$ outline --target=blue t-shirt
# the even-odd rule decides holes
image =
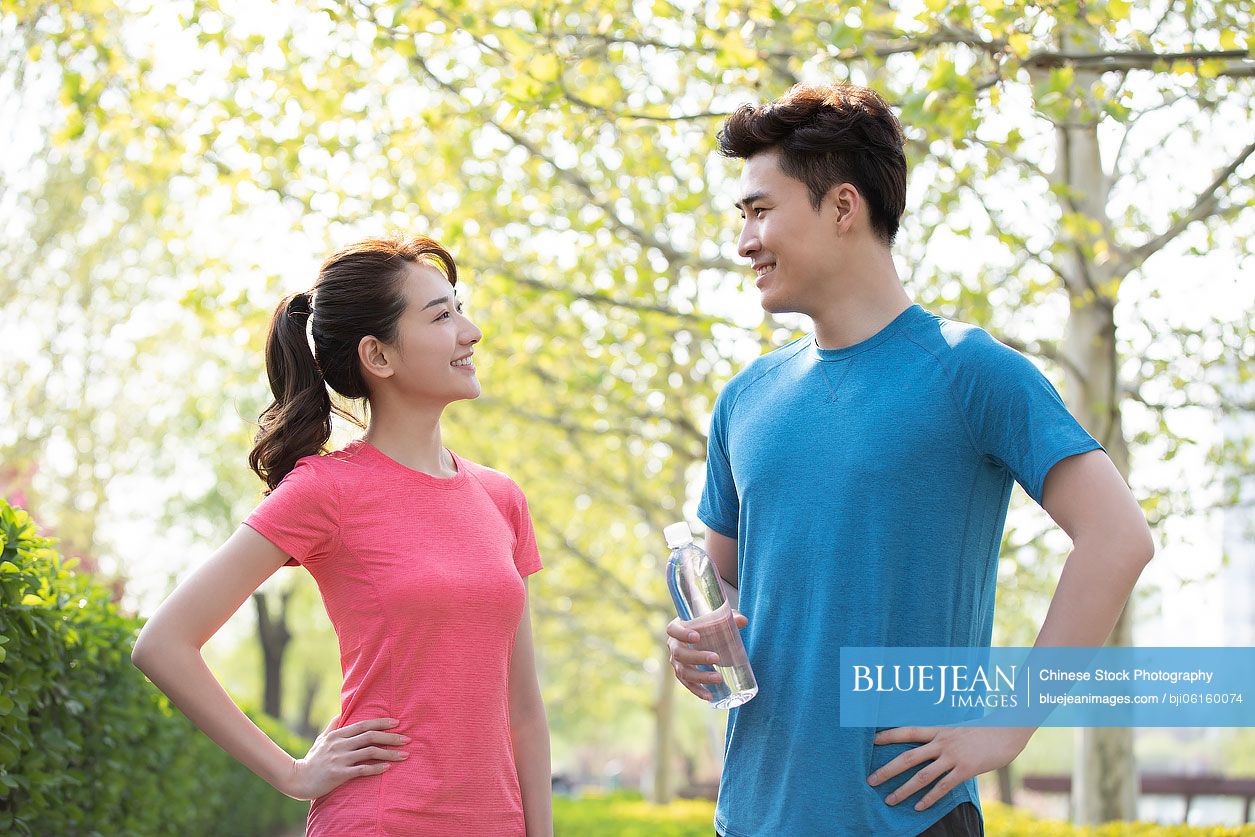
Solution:
[[[873,789],[865,778],[912,745],[873,745],[874,729],[839,726],[839,649],[850,646],[990,646],[998,555],[1013,479],[1040,503],[1045,475],[1060,459],[1101,447],[1069,413],[1055,389],[1032,363],[979,328],[945,320],[914,304],[874,336],[847,348],[824,350],[808,335],[758,359],[732,379],[716,400],[709,436],[706,484],[697,515],[710,529],[738,540],[739,608],[750,620],[742,635],[760,688],[757,697],[730,713],[715,824],[728,837],[849,834],[916,835],[965,800],[979,806],[974,780],[963,783],[923,813],[913,809],[926,790],[890,807],[883,799],[915,773],[912,769]]]

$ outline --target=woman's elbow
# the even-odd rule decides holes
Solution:
[[[135,640],[131,653],[131,660],[134,666],[150,676],[154,666],[159,665],[161,657],[166,655],[170,650],[181,645],[169,637],[155,632],[150,623],[142,628]]]
[[[545,707],[542,698],[538,694],[533,697],[511,701],[509,711],[511,728],[517,730],[539,727],[547,728],[547,719]]]
[[[132,664],[137,668],[147,673],[147,668],[150,663],[151,655],[149,648],[151,642],[151,638],[147,637],[145,631],[141,630],[133,645],[130,657]]]

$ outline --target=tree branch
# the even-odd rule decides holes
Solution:
[[[693,313],[683,312],[664,305],[617,298],[607,293],[594,291],[582,291],[577,288],[560,286],[536,279],[518,275],[508,271],[497,265],[485,266],[484,271],[497,273],[513,283],[530,287],[550,293],[557,293],[601,305],[606,305],[642,313],[653,313],[677,319],[695,326],[708,329],[712,324],[723,321],[716,318]]]
[[[1112,160],[1111,171],[1108,180],[1108,191],[1122,176],[1122,161],[1127,141],[1138,121],[1147,114],[1171,107],[1187,97],[1187,93],[1167,98],[1158,104],[1146,108],[1133,115],[1126,124],[1121,140]]]
[[[612,434],[628,438],[644,438],[641,433],[625,429],[614,431],[575,423],[558,415],[547,415],[529,411],[503,399],[482,395],[480,400],[486,404],[499,406],[510,414],[525,421],[549,425],[564,431],[569,435],[584,435],[601,436]],[[707,437],[687,417],[653,413],[630,413],[629,418],[642,422],[653,421],[666,421],[698,445],[696,451],[686,450],[673,439],[666,442],[676,452],[696,461],[705,458]],[[529,370],[548,383],[556,383],[549,374],[531,365]],[[661,439],[649,439],[649,441],[664,441]]]
[[[611,586],[624,598],[651,616],[670,616],[670,606],[644,600],[637,592],[571,541],[555,527],[543,521],[540,528],[560,544],[566,551],[590,569],[600,578]]]
[[[1003,143],[993,143],[975,136],[970,136],[970,141],[983,147],[1000,157],[1014,163],[1040,177],[1048,183],[1052,182],[1051,175],[1034,162],[1022,157],[1007,149]]]
[[[672,265],[688,265],[701,269],[715,269],[731,272],[741,268],[725,258],[703,259],[678,251],[667,241],[625,220],[599,196],[587,179],[577,171],[560,166],[552,156],[545,153],[533,142],[519,133],[508,128],[488,110],[467,101],[459,88],[442,78],[431,69],[421,55],[414,54],[408,60],[439,88],[469,107],[474,108],[483,123],[491,126],[529,154],[552,167],[559,179],[578,190],[589,203],[602,211],[612,226],[647,248],[655,248]],[[397,37],[413,37],[413,34],[382,23],[371,14],[369,10],[364,10],[362,18],[378,28]],[[475,37],[476,42],[484,49],[495,50]]]
[[[678,251],[668,242],[625,220],[599,196],[587,179],[573,169],[564,168],[529,139],[505,126],[480,108],[480,120],[492,127],[537,159],[544,161],[553,169],[560,180],[575,188],[589,203],[603,212],[611,225],[642,245],[659,251],[671,265],[688,265],[703,269],[716,269],[730,272],[739,269],[735,264],[724,258],[702,259]],[[415,65],[442,90],[466,102],[458,89],[435,74],[419,55],[414,55],[409,60]]]
[[[1216,403],[1207,403],[1186,399],[1171,404],[1150,401],[1142,395],[1138,386],[1124,386],[1122,390],[1123,395],[1131,400],[1135,401],[1150,409],[1160,413],[1170,410],[1189,408],[1200,408],[1227,414],[1246,413],[1255,413],[1255,402],[1249,401],[1220,401]]]
[[[1147,50],[1083,53],[1055,52],[1039,52],[1031,54],[1023,60],[1022,67],[1046,69],[1070,66],[1101,72],[1124,72],[1137,69],[1153,69],[1160,63],[1196,62],[1208,60],[1223,60],[1231,62],[1216,74],[1232,77],[1243,77],[1255,75],[1255,64],[1244,50],[1199,51],[1189,52],[1161,53]]]
[[[1190,211],[1175,222],[1163,233],[1128,252],[1118,266],[1118,275],[1122,275],[1135,269],[1180,234],[1192,223],[1206,219],[1216,213],[1219,208],[1221,188],[1237,170],[1255,151],[1255,142],[1250,142],[1227,167],[1219,172],[1212,181],[1196,198]]]
[[[627,670],[640,670],[645,660],[625,654],[619,643],[613,643],[590,632],[588,625],[573,614],[537,600],[535,607],[535,614],[546,622],[560,621],[566,627],[569,634],[578,637],[580,642],[597,653],[596,665],[601,665],[608,659],[616,659]],[[580,600],[591,601],[593,596],[572,596]]]
[[[578,107],[598,113],[612,121],[621,119],[663,122],[697,121],[715,118],[723,118],[729,116],[729,112],[718,112],[712,111],[689,114],[667,115],[656,115],[637,112],[616,112],[583,99],[571,92],[565,83],[564,79],[560,77],[558,82],[564,97]]]

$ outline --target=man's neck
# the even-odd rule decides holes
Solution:
[[[811,316],[815,326],[816,342],[820,348],[833,349],[854,345],[875,335],[911,306],[912,302],[902,285],[887,249],[863,266],[853,266],[845,271],[847,276],[858,278],[833,282],[834,298],[825,301]]]

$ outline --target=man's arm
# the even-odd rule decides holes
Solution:
[[[1043,487],[1043,507],[1074,542],[1035,646],[1098,646],[1104,644],[1140,574],[1153,555],[1154,547],[1145,517],[1113,463],[1103,451],[1097,450],[1063,459],[1050,470]],[[1036,728],[955,727],[935,728],[902,727],[876,734],[876,744],[919,742],[923,745],[907,751],[868,777],[873,787],[913,766],[930,762],[885,800],[894,805],[936,781],[931,790],[914,806],[918,811],[928,808],[963,781],[1010,763],[1022,750]]]
[[[1104,644],[1139,576],[1154,553],[1154,545],[1143,513],[1113,463],[1103,451],[1097,450],[1064,459],[1049,472],[1043,488],[1043,507],[1073,541],[1073,549],[1065,564],[1045,620],[1036,640],[1036,646],[1096,646]]]
[[[706,536],[706,549],[724,583],[724,590],[733,609],[737,609],[739,605],[739,582],[737,558],[737,541],[708,528]]]
[[[689,627],[689,623],[676,618],[669,623],[666,630],[671,662],[677,680],[695,695],[704,700],[711,700],[711,695],[704,685],[722,682],[722,677],[717,671],[701,670],[698,666],[708,666],[717,662],[717,654],[698,650],[691,645],[699,639],[698,633]],[[706,549],[720,576],[724,592],[734,612],[734,624],[739,628],[746,627],[748,619],[737,611],[739,604],[737,557],[737,540],[708,529],[706,539]]]

